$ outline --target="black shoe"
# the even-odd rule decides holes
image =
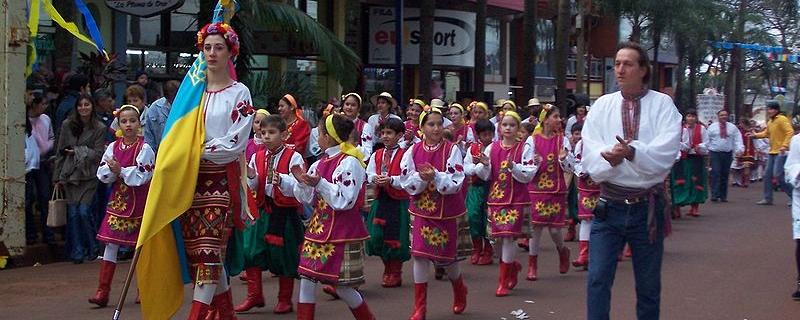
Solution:
[[[717,202],[720,200],[717,198],[711,198],[711,201],[713,202]]]
[[[796,301],[800,301],[800,280],[798,280],[797,285],[797,289],[792,295],[792,299]]]
[[[724,199],[720,199],[721,202],[726,203],[728,202],[728,200],[723,198]]]

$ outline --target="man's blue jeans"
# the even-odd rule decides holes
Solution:
[[[658,199],[655,205],[657,229],[654,241],[650,242],[647,225],[647,216],[648,202],[641,202],[630,205],[621,202],[611,201],[607,202],[606,213],[602,214],[597,211],[592,223],[590,253],[590,259],[587,289],[587,320],[610,320],[611,289],[613,285],[619,255],[626,242],[631,246],[637,298],[636,310],[638,320],[658,319],[660,310],[661,270],[663,251],[663,199]]]
[[[763,177],[764,183],[763,196],[765,200],[772,202],[773,200],[773,185],[772,180],[776,177],[779,188],[786,193],[790,200],[792,199],[792,189],[784,180],[784,166],[787,156],[778,154],[769,154]]]
[[[710,151],[711,175],[711,199],[719,199],[726,200],[728,193],[728,185],[729,175],[732,159],[732,152],[722,152]]]

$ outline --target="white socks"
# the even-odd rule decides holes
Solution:
[[[336,289],[339,296],[341,300],[342,300],[347,304],[350,309],[355,309],[359,307],[364,301],[362,297],[355,289],[351,287],[341,286],[337,286]]]
[[[533,233],[529,241],[529,255],[534,256],[538,255],[539,246],[540,242],[540,238],[543,232],[544,227],[538,226],[533,227]],[[564,245],[562,234],[560,228],[548,227],[551,238],[558,249],[562,248]]]
[[[115,244],[107,243],[109,244],[106,244],[103,256],[103,260],[106,261],[111,262],[116,264],[117,262],[117,256],[119,249],[119,245]]]
[[[556,228],[550,227],[548,228],[551,238],[556,246],[557,249],[561,249],[564,245],[562,233],[561,228]]]
[[[447,272],[448,278],[452,281],[456,281],[461,275],[460,266],[458,262],[456,261],[451,264],[445,268]]]
[[[201,302],[207,305],[210,305],[215,295],[217,295],[226,292],[230,287],[229,281],[228,277],[224,268],[223,267],[220,273],[220,277],[217,283],[208,283],[199,285],[195,285],[193,297],[193,301],[194,300]]]
[[[417,257],[413,257],[413,277],[415,283],[428,283],[430,264],[431,266],[431,262],[429,259]]]
[[[344,286],[336,286],[337,295],[347,304],[350,309],[354,309],[360,306],[364,301],[360,293],[353,288]],[[299,303],[303,303],[314,304],[316,301],[316,290],[318,283],[301,277],[300,284],[300,290],[298,300]]]
[[[503,237],[505,238],[501,238],[502,242],[502,248],[501,259],[503,263],[514,263],[517,248],[516,243],[513,238],[507,237]]]
[[[579,237],[579,241],[589,241],[591,232],[591,227],[592,221],[590,220],[581,220],[580,224]]]
[[[300,282],[300,286],[299,297],[298,299],[299,303],[309,303],[313,304],[316,300],[316,293],[317,283],[307,279],[301,278]]]

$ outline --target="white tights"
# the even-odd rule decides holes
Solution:
[[[502,263],[514,263],[517,249],[516,241],[510,237],[504,237],[499,239],[502,241],[501,251],[502,250],[501,257]]]
[[[579,237],[579,241],[589,241],[591,232],[591,227],[592,221],[590,220],[581,220],[580,224]]]
[[[351,287],[341,286],[336,286],[337,295],[347,304],[350,309],[357,309],[364,301],[360,293]],[[299,303],[308,303],[313,304],[316,300],[316,290],[318,286],[316,282],[303,278],[300,282]]]
[[[529,255],[533,256],[537,256],[539,248],[540,240],[544,227],[542,226],[534,226],[533,230],[533,234],[529,241]],[[563,238],[562,233],[560,228],[547,227],[552,240],[559,251],[563,246]]]
[[[106,244],[103,256],[103,260],[106,261],[111,262],[116,264],[117,262],[117,257],[119,249],[119,245],[110,243]]]
[[[210,305],[215,295],[218,295],[227,291],[230,287],[229,279],[227,274],[224,268],[222,268],[219,279],[217,283],[209,283],[197,285],[195,286],[193,296],[193,300],[201,302],[207,305]]]
[[[429,279],[430,268],[432,264],[431,260],[426,258],[414,257],[413,260],[413,277],[415,283],[427,283]],[[461,272],[460,267],[458,262],[455,262],[445,267],[448,278],[452,281],[456,280],[461,276]]]

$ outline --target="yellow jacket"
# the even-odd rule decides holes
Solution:
[[[756,133],[755,137],[760,139],[765,138],[769,138],[770,148],[768,154],[776,154],[780,153],[780,148],[783,147],[789,148],[790,142],[794,134],[793,128],[788,118],[781,114],[779,114],[767,122],[767,127],[764,131]]]

